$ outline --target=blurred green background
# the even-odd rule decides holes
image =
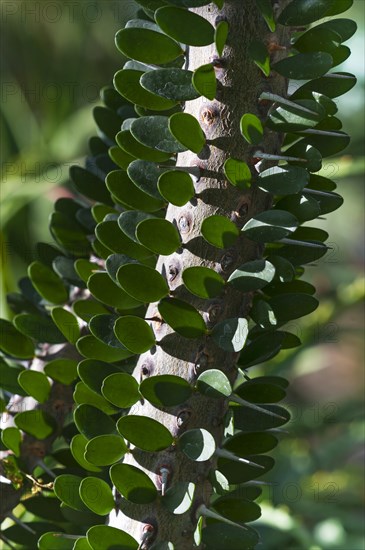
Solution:
[[[330,233],[331,251],[313,267],[306,268],[306,279],[316,284],[321,302],[320,309],[301,322],[290,323],[289,329],[300,337],[304,344],[299,350],[282,352],[277,359],[252,370],[251,374],[274,373],[287,377],[292,382],[287,403],[293,415],[275,455],[278,461],[275,470],[266,476],[271,485],[265,486],[262,502],[263,516],[256,524],[264,538],[263,549],[360,550],[364,549],[363,488],[364,477],[363,368],[364,225],[363,220],[364,192],[364,34],[365,0],[355,0],[352,9],[344,15],[354,19],[359,27],[358,34],[348,42],[353,55],[338,69],[356,73],[359,84],[347,95],[337,100],[345,131],[351,134],[352,142],[341,158],[326,159],[322,174],[335,180],[345,200],[344,206],[318,223]],[[16,284],[35,254],[34,244],[38,241],[50,242],[47,219],[56,198],[70,195],[68,168],[75,163],[82,163],[87,150],[88,138],[95,134],[91,107],[98,105],[100,88],[112,82],[113,75],[122,65],[122,59],[114,45],[114,34],[134,12],[136,7],[132,0],[0,0],[2,49],[1,118],[1,208],[0,225],[1,267],[1,316],[8,317],[5,294],[16,289]]]

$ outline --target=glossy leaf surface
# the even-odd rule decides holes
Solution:
[[[160,176],[158,183],[158,189],[161,195],[169,202],[177,206],[183,206],[194,197],[195,193],[194,185],[191,176],[185,172],[177,170],[169,170]]]
[[[147,351],[155,345],[155,337],[152,329],[148,323],[145,320],[135,316],[128,316],[119,317],[114,326],[114,331],[119,341],[129,350],[133,353],[141,354]]]
[[[185,285],[190,292],[202,298],[212,298],[220,294],[225,284],[224,279],[216,272],[210,268],[202,267],[192,267],[184,269],[182,276]]]
[[[197,154],[200,153],[206,142],[204,133],[201,128],[199,123],[195,117],[187,113],[176,113],[169,118],[169,130],[179,143]]]
[[[142,450],[152,452],[157,452],[167,448],[172,444],[173,438],[168,429],[162,424],[151,418],[135,415],[121,417],[117,425],[118,431],[131,443]]]
[[[192,395],[192,389],[189,383],[179,376],[171,375],[165,374],[167,375],[152,376],[143,380],[140,386],[140,392],[146,399],[156,406],[163,407],[169,407],[178,405],[186,401]]]
[[[205,19],[197,14],[181,8],[165,6],[157,10],[155,14],[155,19],[163,31],[168,35],[178,41],[193,46],[205,46],[211,44],[214,40],[214,29],[210,23]]]
[[[225,217],[220,215],[212,215],[204,220],[201,227],[201,231],[203,236],[207,242],[219,248],[226,248],[232,246],[236,240],[239,234],[239,231],[235,224]]]
[[[184,301],[174,298],[163,298],[158,306],[159,311],[165,321],[179,334],[187,338],[201,338],[206,332],[206,327],[203,319],[199,312],[191,305]]]
[[[155,501],[157,497],[157,491],[155,485],[146,473],[141,469],[129,464],[115,464],[110,470],[110,476],[113,483],[121,495],[129,501],[138,504],[147,504]]]

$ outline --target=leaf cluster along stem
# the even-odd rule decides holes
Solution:
[[[115,36],[116,46],[128,60],[114,78],[114,86],[101,90],[102,105],[93,111],[100,136],[90,139],[90,156],[84,169],[76,165],[69,170],[76,197],[57,200],[49,224],[55,245],[39,243],[36,258],[8,302],[15,314],[13,321],[0,320],[0,363],[5,411],[23,402],[27,410],[16,411],[0,434],[5,452],[0,471],[13,485],[5,484],[6,500],[0,505],[1,518],[12,517],[42,550],[53,550],[56,538],[62,548],[77,550],[199,548],[227,550],[254,549],[260,538],[250,523],[259,517],[260,478],[274,466],[273,451],[290,416],[282,405],[288,382],[279,376],[249,376],[249,368],[273,359],[281,350],[301,345],[299,339],[285,329],[288,322],[312,313],[318,306],[314,287],[300,279],[304,265],[311,265],[326,253],[328,233],[307,224],[337,209],[343,202],[334,182],[318,175],[323,159],[345,149],[350,139],[342,130],[334,98],[347,92],[357,81],[353,75],[333,71],[350,53],[342,44],[356,31],[355,23],[345,18],[339,27],[335,19],[307,27],[343,10],[331,0],[280,0],[275,4],[264,0],[214,0],[136,0],[141,9]],[[37,531],[11,514],[23,495],[25,510],[53,522],[61,532]],[[29,480],[39,492],[52,488],[56,498],[29,495]],[[305,81],[288,97],[288,79]],[[12,527],[1,536],[11,547]],[[65,524],[74,526],[75,535],[62,532]],[[42,480],[33,474],[36,467],[43,468]]]

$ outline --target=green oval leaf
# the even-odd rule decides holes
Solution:
[[[257,215],[249,220],[245,225],[242,230],[248,238],[260,242],[267,242],[279,240],[294,232],[298,225],[297,219],[291,214],[283,210],[269,210]]]
[[[290,195],[298,193],[309,183],[309,172],[303,168],[295,166],[285,165],[287,166],[276,166],[268,169],[260,173],[259,176],[258,186],[263,190],[276,195]]]
[[[46,364],[44,370],[45,374],[51,378],[63,384],[68,385],[72,383],[77,377],[77,361],[69,359],[56,359]]]
[[[227,21],[223,20],[217,24],[215,31],[214,39],[217,52],[219,56],[222,56],[224,48],[225,45],[227,40],[229,29],[229,25]]]
[[[93,110],[94,119],[98,127],[102,134],[108,138],[109,140],[114,141],[116,133],[120,130],[121,118],[111,109],[104,107],[100,106],[96,106]]]
[[[140,302],[136,300],[115,284],[106,272],[98,272],[100,273],[95,273],[88,279],[88,287],[93,296],[105,304],[112,307],[120,309],[132,309],[139,306]]]
[[[199,154],[205,145],[206,141],[205,135],[198,121],[194,116],[187,113],[174,113],[169,119],[169,130],[176,140],[183,145],[183,147],[188,149],[197,154]]]
[[[318,202],[313,197],[299,194],[295,195],[292,195],[285,197],[276,203],[276,207],[282,210],[286,210],[292,213],[297,219],[301,223],[310,220],[314,219],[320,215],[320,206]]]
[[[142,245],[156,254],[169,255],[176,251],[181,245],[180,235],[175,226],[170,222],[168,220],[155,218],[157,219],[147,219],[141,222],[137,225],[136,234],[138,240]]]
[[[116,406],[122,408],[128,408],[135,404],[141,398],[138,388],[138,384],[134,377],[126,373],[115,373],[106,377],[102,385],[101,389],[104,396],[107,399]]]
[[[239,230],[234,223],[224,216],[218,215],[211,215],[202,222],[201,231],[202,235],[207,242],[219,248],[227,248],[233,245],[239,235]]]
[[[181,435],[178,442],[179,448],[187,457],[194,461],[199,462],[209,460],[213,455],[216,449],[214,437],[206,429],[191,429]]]
[[[257,478],[263,475],[268,471],[274,467],[274,460],[272,457],[264,455],[251,455],[249,458],[255,465],[251,464],[247,464],[240,461],[223,458],[219,458],[218,463],[218,470],[226,477],[230,484],[240,484]],[[258,468],[256,464],[262,466],[262,468]]]
[[[333,0],[295,0],[284,8],[279,17],[278,22],[283,25],[292,26],[303,26],[318,20],[325,16],[332,6],[333,4]]]
[[[217,369],[210,369],[205,371],[198,377],[197,382],[197,387],[198,391],[204,395],[209,398],[221,398],[225,399],[229,397],[232,393],[232,388],[230,383],[226,375],[221,371]]]
[[[127,171],[128,175],[135,185],[145,193],[160,201],[162,200],[157,188],[157,181],[160,176],[167,168],[164,167],[160,168],[156,163],[140,160],[135,160],[129,164]]]
[[[232,318],[230,319],[226,319],[215,325],[211,333],[212,338],[219,347],[229,352],[238,352],[244,347],[248,332],[248,326],[246,318]]]
[[[333,59],[330,54],[323,52],[311,52],[309,53],[305,53],[299,54],[280,60],[272,66],[272,69],[287,78],[302,80],[306,80],[319,78],[329,71],[333,64]]]
[[[149,147],[144,145],[133,136],[129,130],[125,130],[118,133],[116,137],[116,140],[118,144],[124,151],[133,156],[139,159],[155,162],[165,162],[170,158],[171,154],[170,152],[167,153],[157,149]]]
[[[86,506],[95,513],[102,516],[106,515],[114,508],[115,504],[111,488],[106,482],[99,478],[91,476],[83,479],[80,484],[79,491],[81,499]]]
[[[41,440],[45,439],[54,433],[57,428],[57,422],[52,416],[43,410],[38,409],[36,410],[30,410],[17,413],[14,418],[14,422],[19,429],[36,438]]]
[[[240,397],[252,403],[275,403],[284,399],[286,395],[286,391],[283,387],[272,382],[274,379],[267,377],[257,377],[259,378],[252,379],[245,382],[235,389],[235,393]],[[254,454],[256,451],[252,451],[252,453],[246,453],[249,454]],[[258,453],[265,451],[257,451]]]
[[[336,33],[341,37],[341,41],[344,42],[353,36],[357,29],[357,25],[356,22],[350,19],[337,18],[325,22],[315,27],[318,31],[321,30],[330,30]],[[311,31],[307,31],[306,35],[308,33]]]
[[[128,211],[119,216],[118,221],[106,221],[98,224],[95,231],[98,237],[105,244],[114,252],[123,254],[139,260],[143,260],[152,256],[151,252],[146,249],[137,243],[134,234],[135,226],[133,230],[133,237],[128,235],[124,227],[124,222],[126,218],[128,218],[127,214],[133,216],[134,211]],[[120,223],[123,215],[123,223]]]
[[[74,546],[74,540],[67,537],[68,536],[58,532],[49,532],[42,534],[38,541],[37,548],[40,550],[73,550]]]
[[[134,156],[130,155],[125,151],[118,146],[114,146],[109,148],[108,154],[111,159],[116,165],[124,170],[128,169],[128,165],[136,158]],[[93,211],[93,216],[96,222],[99,223],[104,219],[105,215],[103,210],[99,210]],[[93,209],[95,208],[95,204],[92,208]]]
[[[257,0],[257,4],[260,11],[266,22],[268,27],[271,32],[274,32],[276,28],[276,24],[272,5],[271,0]]]
[[[57,243],[73,255],[82,257],[89,254],[90,249],[90,243],[85,232],[78,223],[68,216],[61,212],[53,212],[50,217],[50,232]],[[59,289],[59,297],[64,294],[64,290],[61,291],[61,287],[58,281]],[[67,299],[60,301],[60,303],[66,302]],[[51,293],[51,288],[48,288],[49,293]],[[106,189],[106,191],[110,197],[109,192]]]
[[[89,323],[89,327],[92,334],[94,336],[102,342],[107,345],[113,348],[126,349],[119,341],[116,337],[114,333],[114,324],[118,317],[115,315],[101,314],[103,315],[97,315],[92,318]]]
[[[15,456],[20,457],[20,447],[22,440],[22,435],[19,429],[13,427],[9,427],[1,430],[1,440],[4,445],[13,452]]]
[[[61,501],[74,510],[82,511],[86,511],[87,508],[81,499],[79,493],[79,488],[82,481],[82,478],[78,476],[69,474],[62,474],[56,478],[53,488],[56,495]]]
[[[260,408],[265,409],[266,412],[256,410],[246,406],[236,406],[232,407],[235,428],[244,432],[262,431],[278,427],[286,423],[290,419],[290,415],[286,409],[277,405],[260,405]],[[260,469],[254,468],[254,473],[265,473]],[[259,463],[257,459],[259,457],[255,457],[254,462]],[[275,416],[268,414],[273,412]]]
[[[323,94],[331,98],[335,98],[344,94],[353,88],[357,81],[356,77],[350,73],[340,72],[335,72],[318,79],[313,80],[297,89],[291,98],[295,98],[305,97],[309,93],[315,92]]]
[[[87,385],[80,381],[76,385],[75,390],[73,394],[73,398],[76,404],[76,405],[85,404],[91,405],[99,409],[107,414],[113,414],[117,412],[115,408],[102,396],[98,393],[89,388]]]
[[[111,434],[115,434],[116,432],[115,423],[113,419],[96,407],[86,404],[81,404],[74,410],[74,421],[79,432],[89,439],[91,439],[100,435]]]
[[[275,278],[281,282],[288,282],[293,280],[296,275],[296,272],[292,264],[287,260],[278,256],[269,256],[268,259],[275,267]]]
[[[78,275],[74,266],[74,260],[63,256],[57,256],[52,262],[52,267],[58,276],[62,278],[65,283],[82,288],[86,288],[82,280]],[[82,210],[79,211],[82,212]]]
[[[78,192],[95,201],[104,203],[112,206],[113,202],[108,191],[105,186],[103,179],[94,174],[90,171],[79,166],[75,165],[70,168],[70,176],[75,187]],[[80,233],[81,226],[75,221],[69,218],[73,223],[75,232]]]
[[[170,512],[175,515],[179,515],[185,513],[192,507],[195,491],[195,484],[190,482],[178,482],[168,489],[163,497],[161,501],[163,506]]]
[[[157,452],[165,449],[173,443],[173,437],[166,427],[152,418],[135,415],[130,415],[128,416],[124,416],[119,419],[117,426],[119,433],[135,446],[142,450],[150,452]]]
[[[72,308],[76,315],[88,323],[94,315],[101,314],[107,314],[109,310],[100,303],[93,299],[84,300],[83,299],[77,300],[72,304]]]
[[[138,504],[148,504],[154,502],[157,497],[157,490],[154,484],[147,474],[139,468],[129,464],[116,464],[110,468],[110,477],[114,485],[121,495],[129,501]]]
[[[192,79],[193,73],[190,71],[174,67],[172,68],[158,69],[153,71],[149,71],[143,74],[140,79],[140,82],[143,88],[152,93],[167,99],[169,100],[183,102],[193,100],[199,97],[199,95],[192,84]]]
[[[286,322],[290,320],[296,319],[309,314],[318,308],[318,300],[310,295],[302,293],[288,293],[272,297],[269,302],[279,322],[282,323]]]
[[[82,337],[77,341],[76,346],[77,349],[82,356],[89,359],[102,360],[110,363],[115,362],[122,360],[131,356],[131,352],[122,348],[120,349],[112,347],[102,342],[98,339],[92,335],[87,335]]]
[[[27,336],[26,336],[16,329],[12,323],[4,319],[0,319],[0,349],[5,353],[11,356],[23,359],[31,359],[34,355],[34,345],[31,339]]]
[[[187,338],[201,338],[206,332],[205,322],[199,312],[191,305],[184,301],[174,298],[163,298],[158,306],[158,309],[165,322],[166,322],[179,334]]]
[[[319,27],[313,27],[298,37],[294,43],[294,48],[301,53],[317,51],[324,51],[333,55],[341,41],[341,36],[335,31],[328,28],[323,28]]]
[[[176,100],[167,99],[149,91],[141,86],[141,80],[144,75],[155,71],[144,73],[143,71],[130,69],[125,68],[117,72],[114,77],[114,85],[116,89],[122,96],[136,105],[146,108],[158,111],[164,111],[176,106]],[[124,164],[126,159],[122,159]]]
[[[79,463],[81,467],[88,471],[96,472],[100,472],[102,469],[86,461],[84,457],[86,445],[88,440],[85,436],[81,434],[76,434],[72,439],[70,445],[70,450],[75,460]]]
[[[248,292],[261,289],[274,279],[275,269],[273,265],[266,260],[253,260],[255,261],[248,262],[242,265],[232,273],[228,280],[231,285],[243,292]]]
[[[264,131],[262,124],[259,118],[255,115],[250,113],[245,113],[242,117],[240,121],[240,129],[242,135],[249,144],[256,145],[260,143],[263,139]]]
[[[342,13],[350,8],[353,4],[354,0],[333,0],[328,11],[326,13],[326,17],[332,16],[337,14]]]
[[[96,525],[87,530],[87,539],[92,549],[93,550],[115,550],[116,546],[120,550],[138,550],[138,544],[136,540],[124,531],[120,529],[104,525]]]
[[[47,301],[56,304],[62,304],[68,301],[68,292],[60,278],[49,268],[40,262],[36,261],[30,264],[28,268],[28,275],[38,293]]]
[[[259,454],[268,452],[277,446],[278,442],[277,438],[273,435],[269,433],[261,432],[244,433],[240,432],[228,438],[228,439],[224,444],[224,448],[233,453],[239,457],[243,457],[255,454]]]
[[[350,141],[350,137],[344,132],[326,132],[322,135],[320,130],[316,130],[301,133],[305,139],[305,143],[306,143],[315,148],[319,151],[322,157],[326,157],[331,156],[342,151],[349,145]]]
[[[158,301],[169,293],[169,288],[165,279],[159,272],[152,268],[147,266],[135,263],[128,263],[118,268],[117,277],[118,282],[123,289],[134,298],[142,302],[146,302],[146,303]]]
[[[223,496],[214,501],[213,508],[225,518],[233,522],[243,524],[247,522],[254,521],[261,516],[261,510],[258,504],[235,495],[226,495],[228,496]]]
[[[192,81],[194,87],[201,96],[205,97],[210,100],[214,100],[217,92],[217,82],[214,67],[213,65],[209,63],[201,66],[194,71]]]
[[[108,376],[119,372],[119,368],[106,362],[86,359],[80,362],[78,366],[78,373],[81,380],[92,390],[100,394],[103,392],[101,390],[104,379]]]
[[[138,224],[142,221],[149,219],[154,219],[154,217],[150,214],[139,211],[134,210],[123,212],[118,218],[118,224],[123,233],[136,243],[138,243],[138,240],[136,236],[136,228]]]
[[[214,29],[208,21],[199,15],[182,8],[166,6],[158,9],[155,13],[155,19],[158,24],[165,33],[179,42],[193,46],[205,46],[211,44],[214,40]]]
[[[263,42],[255,40],[249,45],[248,52],[249,56],[252,60],[260,69],[267,78],[270,74],[271,70],[270,63],[270,56],[268,52],[267,48]]]
[[[145,63],[149,63],[158,65],[167,63],[174,60],[183,53],[180,45],[169,37],[159,31],[157,25],[150,24],[152,28],[124,28],[117,32],[115,39],[116,46],[122,53],[128,57]]]
[[[18,377],[18,381],[20,385],[26,392],[40,403],[44,403],[48,398],[50,393],[51,387],[46,375],[41,372],[36,371],[32,370],[25,370],[20,373]]]
[[[161,195],[169,202],[177,206],[183,206],[195,196],[195,190],[191,176],[187,173],[179,170],[169,170],[161,175],[158,181],[158,189]]]
[[[250,312],[250,316],[257,325],[263,329],[271,329],[278,324],[275,314],[271,306],[264,300],[257,299],[254,302]]]
[[[285,100],[270,110],[269,118],[266,123],[267,127],[279,132],[293,132],[310,129],[316,127],[324,118],[326,114],[325,108],[320,102],[304,99],[299,99],[295,102]]]
[[[230,158],[225,161],[224,166],[224,172],[227,178],[231,184],[237,187],[242,189],[246,189],[251,181],[252,177],[251,172],[248,166],[245,162],[231,158]]]
[[[157,193],[152,187],[150,182],[144,182],[143,189],[134,183],[125,171],[116,171],[109,172],[106,178],[106,185],[117,201],[128,208],[138,209],[147,212],[154,212],[163,207],[163,201],[161,197],[156,197]],[[103,232],[99,237],[101,241],[113,251],[123,251],[123,243],[119,238],[118,231],[110,235],[103,236]],[[103,228],[114,223],[110,220],[98,224],[96,232],[98,236]]]
[[[10,393],[17,394],[23,396],[27,395],[25,391],[21,387],[18,382],[18,376],[25,368],[19,365],[8,365],[3,358],[0,358],[0,375],[1,385],[2,389]],[[1,400],[1,411],[5,410],[5,401]]]
[[[282,345],[285,335],[281,332],[273,332],[259,336],[245,345],[245,346],[241,352],[238,364],[245,368],[267,361],[276,355],[282,349]]]
[[[51,315],[54,322],[58,328],[69,342],[75,344],[77,340],[80,336],[80,328],[76,318],[72,313],[65,309],[60,307],[56,307],[51,309]]]
[[[99,270],[99,265],[93,262],[83,259],[79,259],[74,262],[74,267],[76,272],[82,280],[86,283],[88,279],[92,273]]]
[[[120,342],[129,350],[133,353],[140,354],[146,352],[154,346],[156,342],[154,333],[150,325],[145,320],[138,317],[127,315],[117,319],[114,326],[114,332]]]
[[[16,328],[26,335],[34,339],[39,342],[56,343],[62,343],[66,341],[66,339],[59,329],[56,326],[51,318],[47,316],[34,315],[23,313],[15,316],[13,321]]]
[[[187,149],[176,141],[169,128],[169,118],[165,116],[156,116],[146,116],[138,118],[132,122],[130,130],[133,137],[144,146],[170,154],[183,152]]]
[[[73,549],[71,550],[92,550],[92,548],[88,542],[86,537],[80,537],[74,544]]]
[[[178,376],[172,375],[160,375],[158,376],[152,376],[143,380],[140,386],[140,391],[145,398],[154,405],[160,407],[170,407],[178,405],[188,400],[192,393],[192,389],[189,383],[184,379]]]
[[[212,269],[204,267],[191,267],[185,269],[182,274],[183,282],[190,292],[202,298],[214,298],[220,294],[225,284],[224,279],[216,272]]]

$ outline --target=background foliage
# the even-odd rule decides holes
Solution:
[[[267,477],[273,484],[265,488],[262,502],[263,516],[255,525],[265,536],[267,550],[304,548],[312,550],[348,548],[352,550],[363,548],[362,490],[363,438],[362,405],[363,387],[362,362],[363,234],[362,208],[364,195],[363,186],[364,69],[362,57],[364,37],[364,1],[356,0],[346,16],[358,22],[359,32],[349,43],[353,55],[338,69],[356,73],[359,79],[357,87],[344,97],[337,100],[345,129],[353,138],[343,157],[326,159],[322,174],[335,180],[345,200],[344,206],[321,225],[331,236],[333,250],[320,260],[312,275],[321,301],[320,309],[300,322],[293,322],[292,330],[306,343],[298,351],[282,353],[274,360],[262,367],[262,373],[283,375],[292,382],[287,402],[293,417],[287,428],[288,434],[276,451],[277,466]],[[113,74],[121,65],[121,58],[114,45],[113,36],[134,11],[133,0],[19,1],[1,0],[1,33],[4,43],[2,66],[1,156],[2,164],[1,204],[1,316],[9,317],[4,295],[16,289],[16,282],[24,273],[27,265],[34,257],[34,245],[39,240],[49,242],[47,219],[56,198],[71,195],[68,183],[68,166],[75,163],[81,164],[87,149],[87,138],[95,133],[91,107],[98,104],[98,89],[112,81]],[[15,513],[20,517],[25,509],[20,505]]]

